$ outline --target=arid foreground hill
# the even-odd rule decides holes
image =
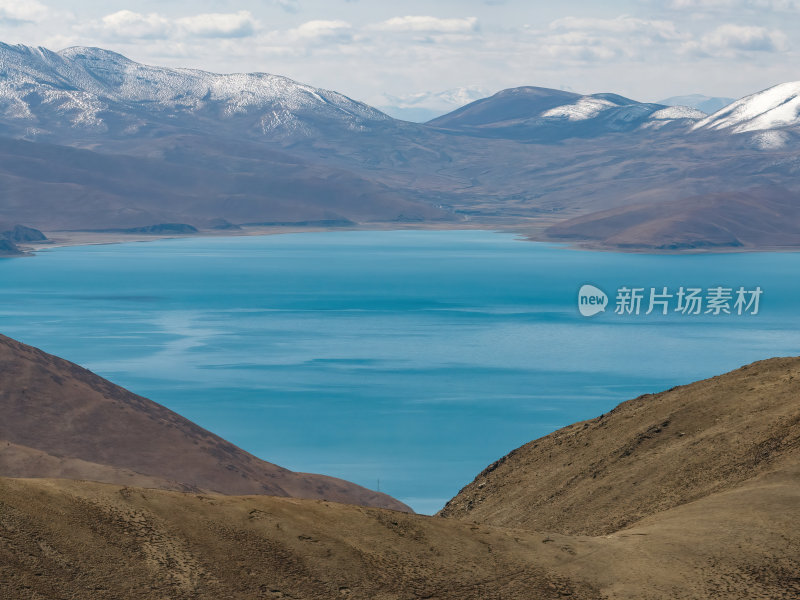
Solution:
[[[259,459],[158,404],[134,394],[74,364],[0,335],[0,477],[48,477],[80,479],[174,490],[231,494],[260,494],[329,500],[401,510],[411,510],[392,498],[346,481],[321,475],[296,473]]]
[[[442,516],[506,527],[515,527],[568,534],[606,535],[672,509],[737,490],[762,479],[796,471],[800,454],[800,358],[778,358],[747,365],[733,372],[654,395],[645,395],[621,404],[608,413],[591,420],[577,423],[522,446],[485,469],[440,511]],[[796,492],[800,495],[800,480],[795,480]]]
[[[767,360],[712,379],[629,401],[602,417],[574,425],[526,445],[488,468],[435,518],[318,500],[180,492],[53,479],[0,479],[0,598],[111,598],[480,599],[748,599],[794,600],[800,596],[800,358]]]

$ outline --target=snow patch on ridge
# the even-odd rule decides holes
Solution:
[[[697,120],[705,118],[707,115],[700,110],[685,106],[672,106],[654,112],[650,115],[650,119],[657,120],[665,120],[688,119]]]
[[[577,121],[586,120],[594,117],[608,109],[617,107],[619,105],[604,99],[587,96],[579,99],[576,103],[557,107],[544,112],[541,116],[547,118],[565,118],[570,121]]]
[[[774,129],[782,127],[793,126],[800,124],[800,82],[787,82],[741,99],[700,121],[695,125],[693,129],[705,128],[715,130],[730,129],[735,133]]]

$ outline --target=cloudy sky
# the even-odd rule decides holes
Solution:
[[[488,92],[521,85],[536,85],[585,92],[613,91],[645,102],[688,93],[739,97],[784,81],[800,80],[800,0],[628,0],[540,2],[529,0],[407,0],[401,5],[381,0],[70,0],[0,0],[0,41],[42,46],[55,50],[76,45],[99,46],[117,51],[135,60],[152,64],[200,68],[219,72],[266,71],[334,90],[379,106],[419,94],[467,87]]]

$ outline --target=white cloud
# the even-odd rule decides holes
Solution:
[[[156,13],[140,14],[126,9],[104,16],[96,28],[101,30],[103,34],[112,38],[116,37],[122,39],[166,39],[172,33],[174,26],[170,20]]]
[[[793,11],[800,10],[800,1],[796,0],[751,0],[751,4],[758,8],[768,8],[772,10],[778,10]]]
[[[624,15],[611,19],[566,17],[556,20],[550,24],[550,29],[560,31],[582,31],[599,33],[626,34],[643,34],[665,40],[673,40],[681,38],[674,23],[670,21],[640,19]]]
[[[122,10],[115,13],[107,15],[101,19],[84,26],[84,30],[108,40],[153,40],[182,39],[194,37],[203,38],[239,38],[252,36],[258,28],[258,23],[251,13],[245,11],[224,14],[216,13],[195,15],[172,20],[157,13],[143,14],[128,10]]]
[[[549,59],[561,61],[584,62],[609,61],[619,59],[627,54],[626,49],[623,45],[598,39],[578,32],[574,32],[561,35],[547,37],[542,42],[540,53]]]
[[[0,21],[9,24],[17,24],[37,22],[45,18],[48,14],[48,8],[36,0],[0,0]]]
[[[288,31],[288,37],[295,40],[349,39],[352,27],[349,23],[339,20],[314,20],[302,24],[294,29]]]
[[[693,9],[716,8],[727,8],[731,7],[735,4],[743,4],[743,0],[672,0],[668,4],[669,7],[675,9]]]
[[[773,53],[786,51],[789,45],[787,36],[779,30],[753,25],[723,24],[704,34],[694,35],[681,31],[672,20],[650,20],[626,16],[610,19],[565,17],[552,22],[546,31],[530,29],[530,33],[544,45],[543,55],[555,61],[560,60],[576,63],[632,61],[663,61],[664,56],[684,57],[688,56],[716,57],[722,59],[742,58],[755,53]],[[674,2],[704,2],[711,6],[740,0],[674,0]]]
[[[74,16],[41,4],[62,5],[54,0],[0,0],[0,25],[5,27],[5,39],[57,49],[72,45],[95,45],[115,50],[142,62],[222,71],[267,71],[337,90],[365,100],[394,95],[395,105],[415,106],[414,91],[452,89],[468,86],[497,89],[519,85],[572,86],[582,92],[607,90],[646,100],[691,92],[733,96],[797,78],[798,54],[789,36],[800,27],[800,12],[789,12],[800,0],[635,0],[624,4],[631,13],[619,16],[618,3],[599,4],[590,12],[573,12],[575,3],[555,4],[546,11],[534,11],[518,2],[506,2],[504,7],[488,7],[486,0],[476,0],[467,12],[432,15],[425,10],[398,13],[385,4],[336,0],[338,10],[317,1],[277,0],[246,4],[249,12],[211,7],[237,6],[233,3],[167,4],[142,3],[135,5],[119,0],[89,3],[73,2]],[[29,20],[27,25],[1,21],[10,15]],[[286,12],[298,8],[303,5],[299,15]],[[208,11],[229,14],[197,14]]]
[[[429,16],[405,16],[403,17],[395,17],[373,25],[371,28],[382,31],[439,33],[465,33],[477,30],[479,21],[475,17],[455,18],[440,18]]]
[[[715,10],[744,8],[770,10],[771,11],[793,11],[800,10],[800,0],[672,0],[667,4],[670,8],[678,10],[684,9],[713,11]]]
[[[741,53],[756,52],[774,53],[789,50],[788,38],[783,32],[756,26],[746,26],[731,24],[724,24],[705,35],[698,41],[689,42],[684,46],[684,50],[690,53],[713,56],[730,56]]]
[[[605,19],[568,16],[551,22],[546,30],[530,28],[526,29],[533,41],[538,41],[541,46],[540,54],[552,61],[564,60],[572,63],[611,62],[623,59],[638,61],[647,60],[649,50],[656,46],[661,53],[670,52],[688,39],[687,35],[680,32],[673,21],[643,19],[624,15],[615,18]]]
[[[236,13],[221,14],[217,13],[203,14],[178,19],[177,24],[189,35],[200,37],[227,38],[247,37],[255,33],[258,23],[249,11],[240,11]]]

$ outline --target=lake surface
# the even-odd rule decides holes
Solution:
[[[262,458],[294,470],[331,474],[389,493],[421,512],[433,513],[487,465],[517,446],[575,421],[597,416],[624,400],[717,374],[765,357],[800,354],[800,254],[771,253],[668,256],[590,252],[521,241],[508,234],[469,231],[433,232],[402,231],[309,233],[258,237],[203,238],[53,249],[32,258],[0,260],[0,332],[73,361],[174,410]],[[676,290],[681,286],[763,289],[758,314],[683,314],[669,307],[669,314],[615,314],[613,303],[622,286]],[[588,282],[609,293],[609,309],[588,319],[578,312],[578,288]]]

